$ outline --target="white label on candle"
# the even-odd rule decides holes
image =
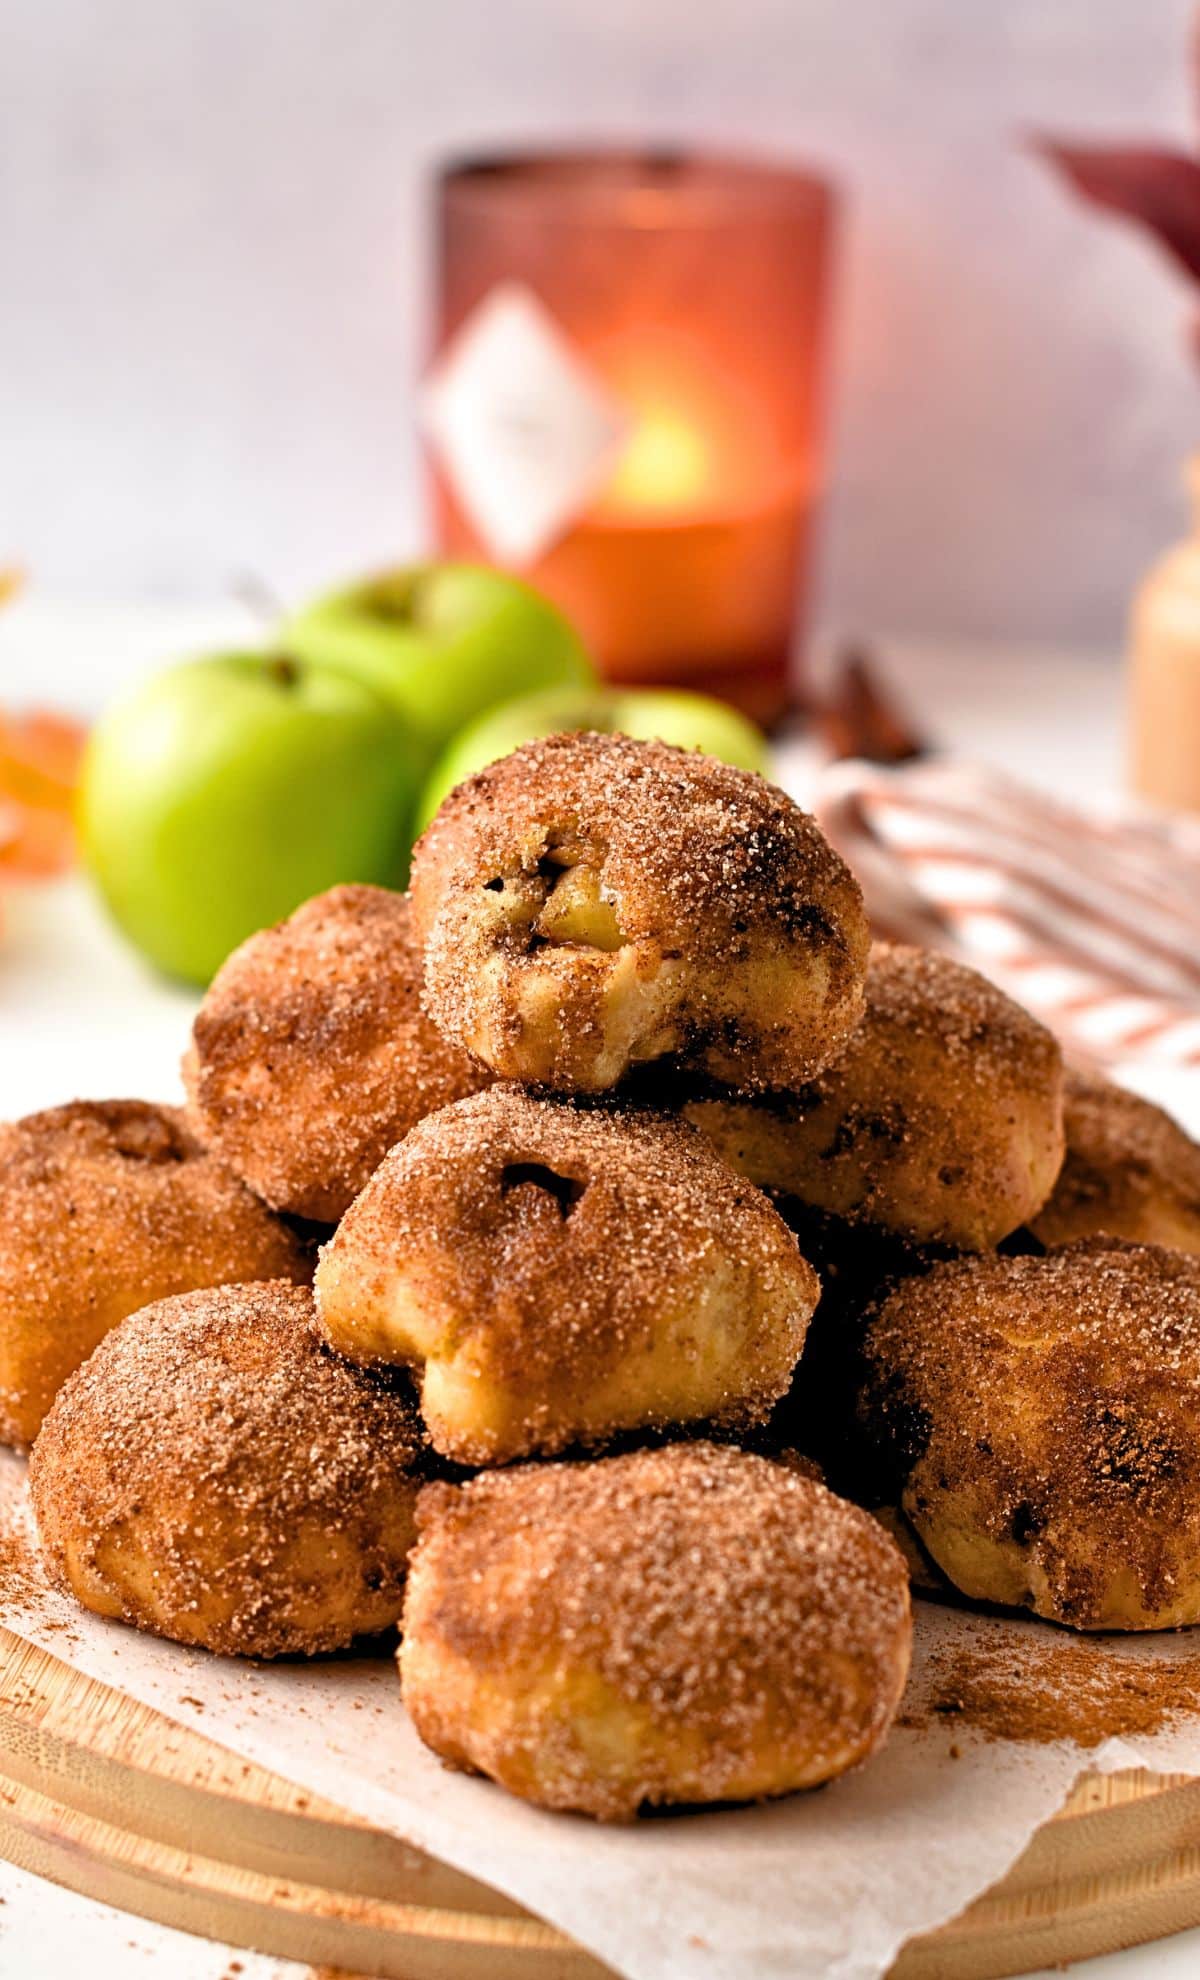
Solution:
[[[513,565],[533,562],[565,531],[607,480],[628,427],[622,410],[572,347],[565,333],[537,297],[520,285],[508,284],[493,289],[461,328],[424,389],[421,407],[422,421],[461,507],[494,556]]]

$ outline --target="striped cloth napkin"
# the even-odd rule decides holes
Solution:
[[[1107,1068],[1196,1121],[1200,1110],[1200,821],[1114,805],[1085,811],[1062,804],[983,766],[925,757],[893,768],[853,759],[826,766],[819,775],[815,808],[827,832],[858,874],[877,935],[944,949],[983,971],[1058,1033],[1069,1053]]]

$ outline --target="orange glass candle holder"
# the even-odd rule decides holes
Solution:
[[[834,198],[829,183],[809,173],[730,159],[607,151],[511,157],[460,164],[443,173],[439,187],[438,346],[424,401],[439,542],[444,551],[512,567],[546,592],[570,616],[611,680],[692,686],[722,695],[765,722],[778,718],[792,699],[812,524],[821,482],[822,395]]]

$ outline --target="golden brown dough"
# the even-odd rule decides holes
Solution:
[[[883,1743],[905,1686],[911,1638],[907,1575],[898,1550],[874,1520],[801,1474],[746,1452],[697,1442],[574,1465],[527,1466],[425,1491],[406,1602],[400,1663],[405,1703],[422,1739],[452,1766],[484,1773],[524,1799],[609,1820],[630,1818],[644,1805],[759,1799],[815,1785],[862,1761]]]
[[[1095,1239],[1039,1257],[991,1257],[941,1264],[925,1277],[904,1280],[884,1302],[868,1330],[862,1418],[893,1467],[905,1512],[934,1561],[960,1591],[977,1600],[1021,1607],[1078,1629],[1127,1630],[1175,1627],[1200,1621],[1200,1260],[1163,1249]]]
[[[1200,1254],[1200,1147],[1164,1110],[1095,1074],[1068,1067],[1065,1082],[1066,1158],[1051,1196],[1029,1227],[1046,1246],[1062,1244],[1085,1236],[1106,1234]]]
[[[316,1221],[336,1222],[392,1145],[422,1116],[488,1083],[488,1074],[442,1037],[421,1008],[422,958],[412,934],[408,898],[375,886],[343,884],[305,903],[289,920],[249,938],[221,967],[197,1015],[184,1070],[196,1131],[259,1196],[276,1207]]]
[[[414,1405],[405,1393],[338,1360],[318,1338],[309,1291],[277,1282],[196,1293],[160,1302],[123,1321],[64,1387],[36,1441],[29,1470],[33,1505],[51,1573],[86,1607],[160,1635],[227,1654],[263,1657],[332,1651],[397,1621],[415,1517],[423,1437]]]
[[[0,1441],[23,1446],[31,1440],[60,1386],[112,1327],[137,1308],[167,1295],[225,1282],[284,1277],[306,1283],[314,1265],[310,1248],[194,1140],[179,1110],[135,1101],[77,1102],[0,1125]]]
[[[760,1419],[787,1385],[819,1290],[787,1227],[760,1193],[733,1174],[696,1132],[680,1122],[607,1106],[536,1097],[514,1086],[496,1086],[425,1119],[391,1152],[323,1251],[315,1287],[326,1338],[354,1360],[403,1363],[422,1369],[422,1411],[436,1449],[466,1463],[492,1463],[608,1438],[620,1430],[706,1419],[743,1424]]]
[[[1063,1154],[1060,1050],[1049,1031],[979,974],[934,952],[880,944],[871,951],[862,1022],[839,1057],[811,1082],[789,1094],[694,1096],[682,1111],[709,1136],[724,1157],[753,1180],[840,1217],[871,1224],[917,1243],[971,1250],[988,1250],[1038,1211],[1052,1188]]]
[[[414,853],[411,885],[416,925],[425,944],[428,1008],[444,1032],[502,1075],[576,1091],[610,1090],[634,1064],[677,1054],[738,1088],[793,1084],[814,1074],[835,1054],[857,1020],[868,941],[860,888],[813,820],[766,780],[702,755],[613,735],[581,734],[531,742],[451,792]]]

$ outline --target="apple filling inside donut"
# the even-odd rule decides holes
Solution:
[[[499,897],[493,910],[495,921],[515,931],[523,931],[529,952],[546,947],[586,948],[610,955],[627,946],[629,939],[620,923],[615,902],[601,878],[606,849],[566,833],[541,845],[520,874],[508,877],[499,875],[485,883],[485,891]]]
[[[518,848],[521,870],[484,881],[481,921],[491,952],[477,966],[470,1024],[462,1033],[468,1049],[506,1076],[595,1092],[611,1087],[630,1063],[659,1055],[675,1047],[678,955],[665,956],[656,942],[633,934],[622,924],[619,897],[605,879],[606,846],[566,825],[547,832],[543,826]]]
[[[533,944],[586,946],[605,953],[613,953],[625,946],[627,939],[620,926],[613,903],[604,897],[597,869],[586,864],[561,868],[550,886],[544,904],[533,926]]]

